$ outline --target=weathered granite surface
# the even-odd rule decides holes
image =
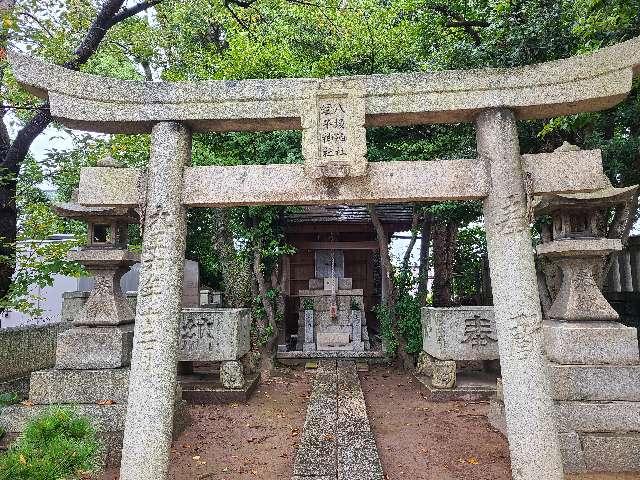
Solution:
[[[513,476],[515,480],[562,480],[562,461],[543,351],[542,322],[528,217],[527,204],[515,117],[513,113],[505,109],[485,111],[478,116],[476,123],[477,148],[479,157],[485,160],[492,186],[483,206],[493,293],[494,308],[499,345],[507,428]]]
[[[250,309],[210,308],[190,308],[182,310],[180,325],[180,342],[179,361],[237,361],[250,350],[250,334],[251,322]]]
[[[493,307],[489,306],[462,307],[444,308],[423,307],[421,311],[423,340],[423,350],[430,355],[440,360],[491,360],[499,358],[497,337]]]
[[[362,203],[377,201],[388,203],[413,201],[478,199],[486,196],[488,186],[485,167],[476,160],[434,160],[407,162],[374,162],[369,165],[367,176],[336,181],[329,190],[323,182],[306,177],[303,165],[248,165],[228,167],[212,166],[188,167],[185,171],[185,188],[183,199],[184,205],[207,207],[271,204],[290,204],[294,198],[296,205]],[[611,186],[603,172],[600,150],[574,152],[558,152],[523,156],[524,167],[531,180],[534,193],[590,190]],[[107,168],[85,167],[80,170],[79,202],[88,205],[116,205],[137,206],[139,200],[140,168]]]
[[[301,127],[300,118],[304,103],[317,91],[317,85],[327,82],[338,83],[353,80],[362,85],[365,103],[365,125],[412,124],[469,121],[482,109],[510,106],[520,118],[544,118],[609,108],[622,100],[630,90],[632,78],[640,63],[640,39],[634,39],[585,55],[530,66],[513,68],[343,77],[332,79],[296,79],[185,82],[170,83],[116,80],[67,70],[14,51],[9,56],[16,79],[32,92],[49,100],[53,117],[70,127],[105,132],[148,132],[156,121],[187,121],[195,131],[223,130],[288,129]]]
[[[31,376],[29,400],[35,404],[47,405],[60,404],[91,404],[110,400],[116,403],[125,403],[127,399],[129,376],[129,368],[121,368],[119,369],[82,370],[66,370],[52,369],[33,372]]]
[[[640,363],[639,349],[636,329],[628,327],[616,322],[607,321],[603,322],[592,322],[588,321],[570,322],[547,320],[543,326],[545,341],[545,351],[550,361],[561,364],[635,364]]]
[[[59,335],[57,344],[55,369],[108,369],[126,367],[130,365],[133,342],[133,324],[117,327],[75,327]]]
[[[578,400],[611,401],[617,400],[626,401],[640,401],[640,365],[568,365],[550,364],[549,369],[553,398],[557,400]]]
[[[558,416],[558,430],[564,432],[576,431],[583,432],[626,432],[631,431],[640,432],[640,402],[616,401],[587,402],[573,401],[558,401],[556,405]]]
[[[9,328],[0,329],[0,381],[4,382],[25,377],[34,371],[53,367],[55,362],[57,338],[58,334],[69,328],[70,324],[66,322],[36,326]]]
[[[370,480],[380,480],[384,478],[373,434],[370,428],[363,394],[354,362],[348,361],[322,362],[317,372],[308,406],[302,438],[294,465],[293,479]]]
[[[581,440],[584,451],[584,457],[586,466],[589,471],[604,472],[635,472],[640,471],[640,438],[640,433],[636,432],[622,433],[609,434],[605,433],[595,434],[580,435]]]
[[[181,203],[184,165],[189,161],[191,153],[191,133],[184,125],[169,122],[156,124],[153,129],[144,219],[142,258],[136,315],[133,355],[131,365],[128,405],[120,476],[122,480],[159,480],[167,477],[175,398],[179,337],[180,300],[182,292],[183,267],[186,237],[186,219],[185,208]]]

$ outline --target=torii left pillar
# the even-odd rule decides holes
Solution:
[[[151,152],[148,170],[142,256],[130,377],[128,402],[123,444],[120,480],[163,480],[167,478],[176,390],[179,329],[186,234],[186,213],[182,201],[184,167],[189,162],[191,154],[191,133],[184,125],[174,122],[161,122],[152,127]]]

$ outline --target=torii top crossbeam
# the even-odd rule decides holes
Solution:
[[[640,36],[625,42],[585,55],[523,67],[511,68],[342,77],[323,79],[226,80],[170,83],[118,80],[68,70],[16,52],[10,52],[10,59],[16,79],[32,92],[42,97],[48,97],[53,117],[69,127],[108,133],[148,133],[158,121],[178,121],[186,123],[193,131],[208,131],[301,129],[302,104],[326,84],[361,89],[364,99],[366,126],[464,122],[471,121],[483,108],[508,107],[521,119],[544,118],[609,108],[623,99],[631,89],[633,75],[640,71]]]

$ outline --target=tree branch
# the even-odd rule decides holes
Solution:
[[[123,10],[114,16],[112,18],[109,26],[112,26],[125,20],[137,14],[161,3],[164,0],[145,0],[129,8]]]
[[[456,28],[463,28],[467,34],[471,36],[478,47],[481,43],[481,38],[478,32],[472,27],[488,27],[489,23],[485,21],[470,21],[464,18],[465,17],[453,9],[445,5],[433,5],[428,7],[446,17],[449,17],[456,21],[445,22],[445,27]]]

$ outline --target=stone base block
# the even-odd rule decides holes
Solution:
[[[544,338],[546,354],[550,361],[561,364],[639,364],[640,360],[636,328],[627,327],[617,322],[563,322],[550,320],[544,322]]]
[[[625,434],[609,434],[605,433],[580,435],[586,467],[587,471],[600,472],[636,472],[640,471],[640,432],[634,432]]]
[[[496,398],[490,400],[488,413],[487,414],[487,418],[492,427],[500,432],[504,435],[507,436],[506,425],[506,421],[505,410],[503,401]]]
[[[640,402],[611,401],[613,402],[556,402],[556,406],[558,418],[558,428],[560,432],[624,432],[635,431],[640,432]]]
[[[223,386],[228,389],[241,389],[245,386],[244,369],[242,363],[235,361],[230,361],[228,362],[223,362],[220,368],[220,380]]]
[[[32,372],[31,379],[29,400],[37,405],[52,404],[92,404],[105,401],[112,401],[118,404],[126,404],[128,392],[129,368],[100,370],[61,370],[55,369]]]
[[[110,369],[130,366],[133,343],[133,324],[119,327],[76,327],[63,332],[58,336],[56,354],[56,369]]]
[[[552,397],[557,400],[617,401],[640,401],[640,365],[562,365],[551,363],[548,368],[551,381]]]

